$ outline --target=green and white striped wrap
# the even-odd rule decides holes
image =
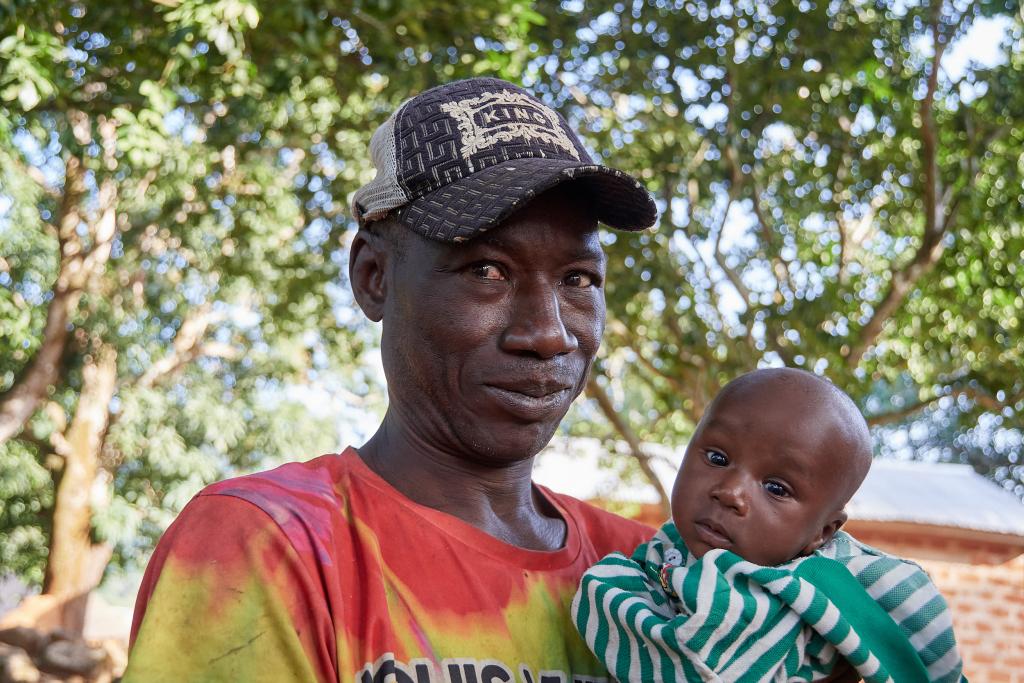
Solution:
[[[862,544],[842,531],[813,555],[774,568],[753,564],[726,550],[711,550],[698,560],[687,549],[670,521],[647,543],[638,547],[631,558],[618,553],[607,556],[585,574],[571,608],[573,621],[591,649],[619,681],[811,681],[826,678],[841,654],[868,683],[891,681],[896,683],[965,681],[946,602],[921,567]],[[813,573],[824,566],[824,580]]]

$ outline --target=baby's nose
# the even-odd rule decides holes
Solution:
[[[732,510],[737,514],[741,516],[746,515],[749,509],[748,498],[745,488],[741,481],[736,478],[722,482],[712,490],[712,498],[724,506]]]

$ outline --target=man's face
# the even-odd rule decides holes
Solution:
[[[547,443],[575,397],[581,392],[602,335],[605,309],[603,287],[605,260],[594,220],[581,202],[562,190],[545,193],[496,229],[463,244],[446,245],[408,234],[403,256],[393,267],[385,309],[382,351],[392,410],[410,432],[426,444],[481,463],[502,464],[532,457]]]
[[[673,521],[689,550],[699,557],[712,548],[725,548],[758,565],[777,565],[811,552],[828,540],[844,519],[836,515],[845,502],[849,471],[848,459],[834,455],[843,449],[842,438],[837,439],[828,410],[805,405],[797,394],[788,395],[786,386],[773,391],[743,391],[717,400],[703,419],[689,445],[672,494]]]

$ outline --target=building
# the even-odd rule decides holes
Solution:
[[[949,602],[968,678],[973,681],[1003,681],[1024,682],[1024,505],[1015,497],[964,465],[882,461],[875,462],[866,482],[850,504],[847,530],[865,543],[916,561],[928,572]]]

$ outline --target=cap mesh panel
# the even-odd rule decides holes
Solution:
[[[395,140],[395,123],[404,106],[404,102],[373,134],[370,144],[370,155],[377,172],[373,180],[355,192],[353,199],[353,214],[359,223],[381,219],[390,211],[407,203],[409,198],[398,182],[398,164]]]

